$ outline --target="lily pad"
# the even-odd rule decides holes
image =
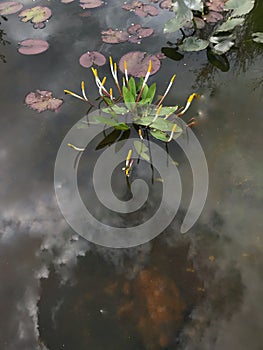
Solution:
[[[159,7],[162,9],[167,9],[171,11],[173,10],[173,5],[172,0],[164,0],[160,2]]]
[[[4,3],[0,3],[0,15],[4,16],[5,15],[13,14],[19,11],[23,8],[23,4],[19,2],[2,2]]]
[[[88,51],[81,56],[79,60],[80,65],[86,68],[88,68],[92,66],[94,64],[98,66],[102,66],[106,63],[106,59],[104,55],[99,52],[95,51]]]
[[[169,33],[174,32],[180,29],[190,21],[193,19],[193,14],[190,8],[186,5],[184,1],[175,3],[177,4],[176,13],[175,17],[171,18],[165,25],[164,30],[165,33]]]
[[[207,14],[202,16],[204,17],[203,18],[206,22],[211,23],[215,23],[223,19],[223,15],[221,13],[213,11],[211,11]]]
[[[135,12],[135,14],[141,17],[153,16],[157,16],[159,13],[159,11],[155,6],[151,5],[145,4],[141,1],[133,1],[133,2],[128,4],[124,4],[122,7],[123,9],[128,11]]]
[[[206,7],[207,5],[210,11],[222,12],[224,9],[224,7],[226,0],[211,0],[206,2]]]
[[[151,28],[143,27],[139,24],[133,24],[135,25],[131,25],[127,30],[127,31],[130,35],[128,40],[131,42],[135,43],[139,42],[141,38],[147,37],[153,34],[154,32],[155,31]]]
[[[128,33],[126,31],[118,30],[114,30],[111,28],[106,31],[103,31],[101,32],[102,36],[102,41],[106,43],[113,44],[115,44],[127,41],[129,37]]]
[[[18,16],[21,17],[21,21],[23,22],[27,22],[30,21],[33,23],[40,23],[45,21],[51,17],[52,13],[50,9],[48,7],[36,6],[37,7],[30,8],[22,11]]]
[[[245,19],[243,18],[230,18],[219,27],[216,29],[215,33],[221,32],[225,32],[233,30],[237,25],[242,25]]]
[[[250,12],[253,8],[255,4],[255,0],[228,0],[225,5],[224,8],[226,10],[233,10],[233,12],[231,14],[232,17],[241,16],[246,14]]]
[[[49,45],[47,41],[38,39],[27,39],[19,43],[20,47],[18,49],[19,53],[26,55],[33,55],[42,53],[46,51],[49,47]]]
[[[35,90],[37,91],[35,92],[30,92],[25,98],[25,102],[28,107],[40,113],[46,110],[57,111],[60,106],[62,105],[63,101],[62,99],[57,99],[52,96],[52,92],[48,91]]]
[[[120,70],[124,73],[124,61],[126,61],[127,65],[128,74],[129,74],[135,77],[143,77],[146,75],[148,68],[150,59],[152,62],[152,70],[150,74],[151,75],[155,74],[160,68],[161,64],[160,60],[154,55],[148,54],[148,56],[146,52],[135,51],[127,53],[128,54],[123,55],[119,62],[119,66]]]
[[[80,6],[84,9],[88,9],[100,7],[103,3],[101,0],[80,0]]]
[[[184,38],[183,44],[179,47],[184,51],[200,51],[206,49],[209,44],[210,43],[206,40],[201,39],[194,37],[189,37],[185,39]]]

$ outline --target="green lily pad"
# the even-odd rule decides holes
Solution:
[[[200,51],[206,49],[209,44],[210,43],[206,40],[201,39],[194,37],[189,37],[185,39],[184,38],[183,44],[179,47],[184,51]]]
[[[233,12],[231,14],[232,17],[236,17],[244,15],[249,13],[253,8],[255,4],[255,0],[229,0],[225,3],[224,10],[233,10]]]
[[[228,20],[219,27],[216,29],[215,33],[231,31],[232,30],[237,26],[243,24],[244,20],[244,18],[232,18]]]
[[[256,33],[252,33],[253,41],[259,43],[263,43],[263,32],[254,32]]]
[[[174,5],[174,10],[176,13],[175,17],[170,19],[165,25],[164,32],[165,33],[169,33],[174,32],[178,30],[184,26],[187,22],[192,20],[193,18],[193,14],[191,10],[185,3],[183,0],[177,0],[177,1]]]
[[[52,13],[50,9],[48,7],[36,6],[37,7],[30,8],[22,11],[18,16],[21,17],[21,21],[23,22],[27,22],[30,21],[33,23],[40,23],[45,21],[51,17]]]

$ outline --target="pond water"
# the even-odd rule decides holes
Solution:
[[[129,249],[110,249],[87,242],[70,228],[59,210],[54,191],[54,166],[58,149],[68,130],[86,114],[87,106],[71,96],[64,96],[63,89],[79,91],[79,82],[85,78],[89,95],[96,97],[96,90],[91,71],[80,66],[78,60],[83,52],[96,50],[117,60],[130,50],[139,50],[155,53],[168,46],[167,41],[174,41],[174,34],[164,35],[162,31],[164,23],[173,15],[167,11],[156,17],[138,18],[133,14],[121,10],[119,0],[111,1],[99,8],[91,10],[91,17],[79,17],[82,10],[76,1],[68,4],[53,1],[20,1],[26,6],[37,4],[51,7],[53,15],[44,29],[33,29],[31,24],[19,22],[16,14],[8,16],[8,21],[1,20],[1,26],[10,44],[0,46],[0,53],[5,56],[6,63],[0,62],[1,108],[1,131],[0,144],[1,172],[0,297],[0,348],[4,350],[44,349],[48,350],[69,349],[185,350],[262,349],[263,298],[262,173],[262,58],[262,46],[246,41],[254,31],[262,31],[262,6],[258,0],[241,31],[245,41],[228,54],[230,69],[225,73],[208,63],[205,51],[185,54],[182,60],[163,59],[161,70],[150,78],[158,83],[159,92],[164,91],[171,76],[177,74],[175,85],[167,97],[166,104],[185,104],[185,98],[195,91],[202,94],[202,98],[194,102],[186,118],[198,115],[198,123],[193,129],[205,152],[209,170],[209,192],[203,212],[195,225],[184,236],[180,232],[180,225],[188,206],[192,191],[192,173],[186,158],[175,144],[169,151],[177,161],[182,183],[183,195],[180,209],[173,221],[163,233],[149,243]],[[108,28],[127,28],[132,22],[154,27],[155,35],[142,40],[141,44],[126,43],[113,45],[102,43],[100,32]],[[101,217],[107,218],[107,209],[96,202],[89,181],[92,167],[100,151],[93,150],[88,154],[84,153],[80,163],[79,183],[85,203]],[[25,107],[24,98],[30,92],[38,89],[52,91],[55,97],[65,99],[59,112],[44,112],[40,114]],[[51,47],[43,54],[30,56],[21,55],[17,51],[18,42],[31,37],[48,40]],[[155,209],[162,184],[156,183],[149,188],[154,191],[148,208],[143,206],[139,220],[148,216]],[[151,169],[146,165],[138,171],[146,180],[151,178]],[[121,176],[116,175],[115,188],[124,196],[125,186],[116,187]],[[123,217],[117,216],[114,223],[123,228]],[[109,73],[109,66],[100,67],[101,76]],[[139,218],[133,215],[128,221],[132,224]]]

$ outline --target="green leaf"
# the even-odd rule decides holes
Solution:
[[[135,102],[136,98],[136,86],[135,81],[133,77],[131,77],[128,82],[128,88],[132,95],[133,95],[134,99]]]
[[[107,104],[109,106],[113,105],[115,103],[109,98],[104,96],[103,99]],[[99,97],[100,99],[100,96]]]
[[[255,0],[229,0],[225,3],[224,10],[235,10],[231,13],[231,17],[236,17],[244,15],[250,12],[253,8],[255,4]]]
[[[114,105],[110,107],[103,108],[102,111],[106,113],[110,113],[115,112],[117,114],[123,115],[128,113],[128,112],[127,108],[126,108],[122,106],[121,107],[117,105]]]
[[[145,77],[141,77],[140,79],[136,84],[136,92],[138,93],[141,89],[143,84],[144,78]]]
[[[176,13],[175,17],[169,20],[165,25],[164,29],[164,33],[169,33],[174,32],[178,30],[184,26],[187,22],[192,20],[193,16],[193,14],[190,8],[188,8],[183,0],[177,0],[177,1],[174,5],[174,9]]]
[[[162,141],[167,142],[169,138],[169,137],[166,133],[159,130],[152,130],[151,128],[150,133],[151,135],[157,139]]]
[[[101,149],[107,146],[109,146],[115,142],[118,138],[120,136],[121,132],[120,130],[114,130],[109,134],[96,146],[96,150],[97,150]]]
[[[147,98],[148,90],[149,89],[147,85],[145,85],[143,90],[141,98],[142,100],[146,98]]]
[[[137,141],[134,141],[134,145],[135,149],[139,156],[146,160],[146,161],[150,161],[150,157],[149,156],[146,152],[149,152],[149,150],[147,146],[145,146],[145,144],[143,142],[139,141],[135,140]]]
[[[167,117],[174,113],[178,108],[178,106],[165,106],[163,107],[162,107],[159,114],[161,115],[165,115]]]
[[[131,92],[130,92],[126,86],[123,86],[123,98],[126,105],[129,110],[132,110],[135,102],[135,98]]]
[[[225,54],[226,52],[230,50],[230,49],[234,44],[234,42],[229,39],[225,40],[219,43],[213,47],[213,52],[214,52],[219,55]]]
[[[159,117],[152,124],[152,122],[154,118],[152,117],[144,117],[144,118],[134,121],[134,124],[146,126],[150,126],[153,129],[157,129],[161,131],[172,131],[172,130],[174,126],[176,124],[172,122]],[[178,125],[175,131],[176,132],[182,132],[182,130]]]
[[[263,32],[254,32],[256,33],[252,33],[253,41],[259,43],[263,43]]]
[[[151,104],[154,98],[156,91],[156,83],[154,83],[149,87],[146,97],[146,99],[150,102],[146,102],[150,104]]]
[[[122,130],[128,130],[129,128],[129,126],[127,124],[123,123],[116,122],[116,121],[110,118],[102,116],[92,116],[91,118],[95,120],[96,122],[110,126],[114,127],[115,129]]]
[[[231,31],[232,30],[238,25],[240,25],[244,22],[244,18],[230,18],[224,23],[216,29],[215,33]]]
[[[201,39],[194,37],[187,37],[189,38],[185,38],[182,44],[182,45],[178,46],[184,51],[200,51],[205,49],[209,45],[209,41]]]

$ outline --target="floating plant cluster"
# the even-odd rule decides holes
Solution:
[[[105,87],[106,77],[101,80],[98,73],[97,69],[92,68],[101,101],[105,104],[105,107],[99,107],[94,105],[86,95],[84,81],[81,85],[82,96],[68,90],[63,91],[89,104],[90,110],[95,107],[98,111],[97,115],[92,115],[87,123],[81,127],[89,127],[90,123],[98,123],[118,130],[117,139],[123,131],[123,137],[129,137],[130,128],[133,126],[138,134],[139,140],[134,142],[134,148],[139,155],[146,160],[150,161],[149,150],[145,144],[141,141],[150,134],[155,138],[165,142],[169,142],[179,137],[183,132],[183,128],[180,124],[180,118],[188,109],[193,99],[199,97],[195,92],[189,97],[185,106],[180,108],[177,106],[163,106],[163,102],[173,84],[175,78],[175,74],[171,79],[163,95],[158,98],[156,95],[156,83],[147,86],[148,78],[153,72],[153,66],[154,56],[140,55],[135,56],[135,60],[140,59],[143,66],[148,65],[146,74],[142,75],[144,67],[138,76],[140,79],[136,82],[133,77],[129,77],[129,71],[133,71],[133,67],[129,69],[129,60],[126,61],[125,56],[120,60],[119,67],[124,74],[120,83],[118,76],[117,64],[113,62],[110,56],[110,70],[118,92],[118,97],[114,96],[112,87],[108,89]],[[125,175],[129,176],[131,165],[131,156],[132,150],[130,150],[126,160]],[[125,118],[128,114],[132,115],[133,124],[129,125],[125,123]],[[69,143],[68,146],[78,151],[85,151]],[[195,124],[193,117],[186,126],[191,126]]]
[[[148,37],[152,35],[154,32],[153,28],[143,27],[139,24],[133,24],[126,30],[114,30],[111,28],[105,31],[101,31],[102,37],[102,41],[106,43],[113,44],[121,43],[129,41],[129,42],[134,43],[140,43],[142,38]]]
[[[53,97],[52,92],[43,90],[38,90],[35,92],[30,92],[25,98],[25,102],[28,107],[40,113],[41,112],[48,110],[55,111],[57,111],[61,105],[62,105],[63,101],[62,99],[58,99]]]

